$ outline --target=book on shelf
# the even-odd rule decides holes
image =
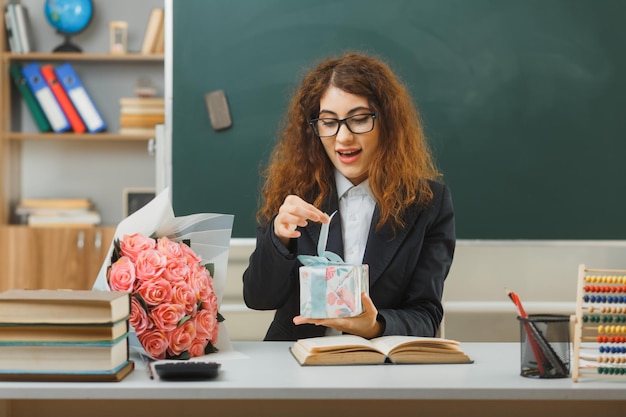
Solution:
[[[82,290],[11,289],[0,293],[0,323],[27,324],[84,324],[115,323],[130,316],[130,296],[127,292]]]
[[[164,123],[165,117],[165,112],[164,99],[160,97],[122,97],[120,100],[120,134],[133,134],[150,135],[154,136],[155,132],[155,126]]]
[[[26,83],[26,79],[22,73],[20,64],[11,64],[9,70],[11,77],[26,105],[32,117],[40,132],[50,132],[52,128],[37,99]]]
[[[52,324],[32,323],[0,323],[0,341],[9,342],[48,342],[65,343],[88,342],[102,342],[117,339],[128,333],[129,329],[127,318],[111,323],[81,323],[77,324],[73,323]]]
[[[453,364],[472,363],[472,359],[463,351],[459,342],[454,340],[439,338],[404,336],[385,336],[367,340],[356,335],[343,335],[310,338],[297,340],[290,348],[292,354],[301,365],[358,365],[391,363],[396,364]]]
[[[132,127],[121,127],[119,130],[119,134],[126,135],[134,135],[151,136],[154,138],[155,134],[156,136],[156,131],[155,127],[149,128],[151,127],[140,127],[136,128]]]
[[[164,107],[153,107],[131,106],[124,106],[120,108],[120,114],[123,115],[164,115],[165,111]]]
[[[59,82],[54,71],[54,67],[49,64],[41,66],[41,72],[62,109],[70,124],[72,129],[76,133],[85,133],[86,128],[75,107],[64,89]]]
[[[161,97],[123,97],[119,99],[121,110],[128,108],[148,108],[156,110],[164,109],[165,100]]]
[[[32,40],[28,10],[26,6],[19,3],[13,4],[17,20],[17,30],[20,44],[21,48],[21,53],[25,54],[33,51]]]
[[[87,211],[75,210],[70,210],[66,211],[48,212],[49,213],[38,212],[32,213],[27,215],[26,223],[30,226],[58,226],[62,227],[73,226],[81,227],[86,226],[95,226],[101,224],[101,216],[99,212],[92,210]]]
[[[156,48],[158,41],[159,32],[163,30],[161,28],[164,24],[164,8],[153,8],[150,13],[147,24],[146,29],[142,43],[141,52],[143,54],[151,54],[156,53]]]
[[[41,72],[39,63],[33,62],[22,67],[22,72],[26,80],[27,85],[31,90],[36,98],[51,126],[53,131],[59,133],[72,129],[60,105],[56,99],[51,89],[43,77]]]
[[[59,81],[75,107],[90,133],[105,131],[107,126],[102,116],[71,63],[67,62],[55,68],[55,73]]]
[[[19,205],[15,209],[15,213],[17,217],[25,219],[23,223],[26,223],[29,215],[80,215],[88,212],[91,210],[86,208],[68,209],[58,208],[50,207],[52,208],[44,207],[41,208],[37,207],[30,207]]]
[[[19,203],[18,207],[25,209],[59,209],[63,210],[78,209],[91,209],[93,205],[92,199],[79,197],[80,198],[22,198]]]
[[[165,31],[164,22],[164,18],[163,18],[160,23],[156,36],[155,40],[153,45],[152,52],[158,54],[162,54],[164,53]]]
[[[15,5],[16,4],[10,3],[5,6],[4,11],[5,26],[7,39],[9,44],[9,48],[12,53],[21,54],[22,50],[20,40],[18,24],[18,20]]]
[[[122,113],[120,116],[120,127],[153,127],[158,124],[162,124],[164,122],[165,116],[164,114],[128,114]]]

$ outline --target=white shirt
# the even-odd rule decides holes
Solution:
[[[356,186],[335,169],[335,177],[339,203],[339,213],[341,217],[342,225],[342,235],[344,247],[344,261],[348,264],[362,264],[374,210],[375,206],[375,202],[367,179]]]
[[[375,201],[370,190],[368,179],[355,186],[337,170],[335,170],[335,177],[339,203],[339,213],[341,217],[342,225],[342,235],[344,250],[344,255],[343,260],[348,264],[362,264],[369,233],[370,226],[372,219],[375,206]],[[338,335],[342,333],[329,327],[324,334],[327,336]]]

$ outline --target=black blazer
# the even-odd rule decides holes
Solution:
[[[435,197],[427,208],[414,206],[407,210],[404,219],[406,227],[393,233],[390,227],[386,226],[376,233],[375,226],[379,218],[379,209],[375,208],[363,262],[369,266],[370,295],[385,326],[384,335],[435,336],[443,316],[442,297],[444,282],[452,263],[456,240],[452,199],[448,187],[440,183],[430,182]],[[265,340],[293,340],[324,335],[326,328],[322,326],[306,325],[293,325],[292,318],[299,314],[299,268],[301,264],[296,257],[301,254],[316,255],[321,224],[312,222],[304,228],[298,228],[303,233],[299,239],[293,241],[289,252],[282,247],[273,233],[273,223],[258,229],[256,248],[250,257],[249,265],[243,275],[243,295],[247,307],[259,310],[276,310],[275,316],[267,332]],[[330,226],[327,249],[343,257],[343,245],[341,235],[340,216],[335,216]],[[333,192],[327,207],[321,209],[330,214],[338,208],[337,192]]]

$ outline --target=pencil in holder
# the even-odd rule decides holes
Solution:
[[[570,371],[570,319],[568,315],[534,314],[526,318],[518,317],[520,321],[521,361],[521,376],[535,378],[564,378],[569,377]]]

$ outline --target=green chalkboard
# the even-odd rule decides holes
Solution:
[[[234,237],[254,237],[259,185],[259,168],[267,159],[290,93],[308,67],[327,56],[352,49],[384,57],[409,86],[422,115],[431,146],[453,194],[457,218],[457,235],[464,239],[626,239],[626,167],[626,1],[618,0],[324,0],[236,0],[186,0],[173,2],[173,205],[177,216],[203,211],[235,213]],[[226,92],[233,124],[229,130],[212,130],[203,95],[219,88]]]

